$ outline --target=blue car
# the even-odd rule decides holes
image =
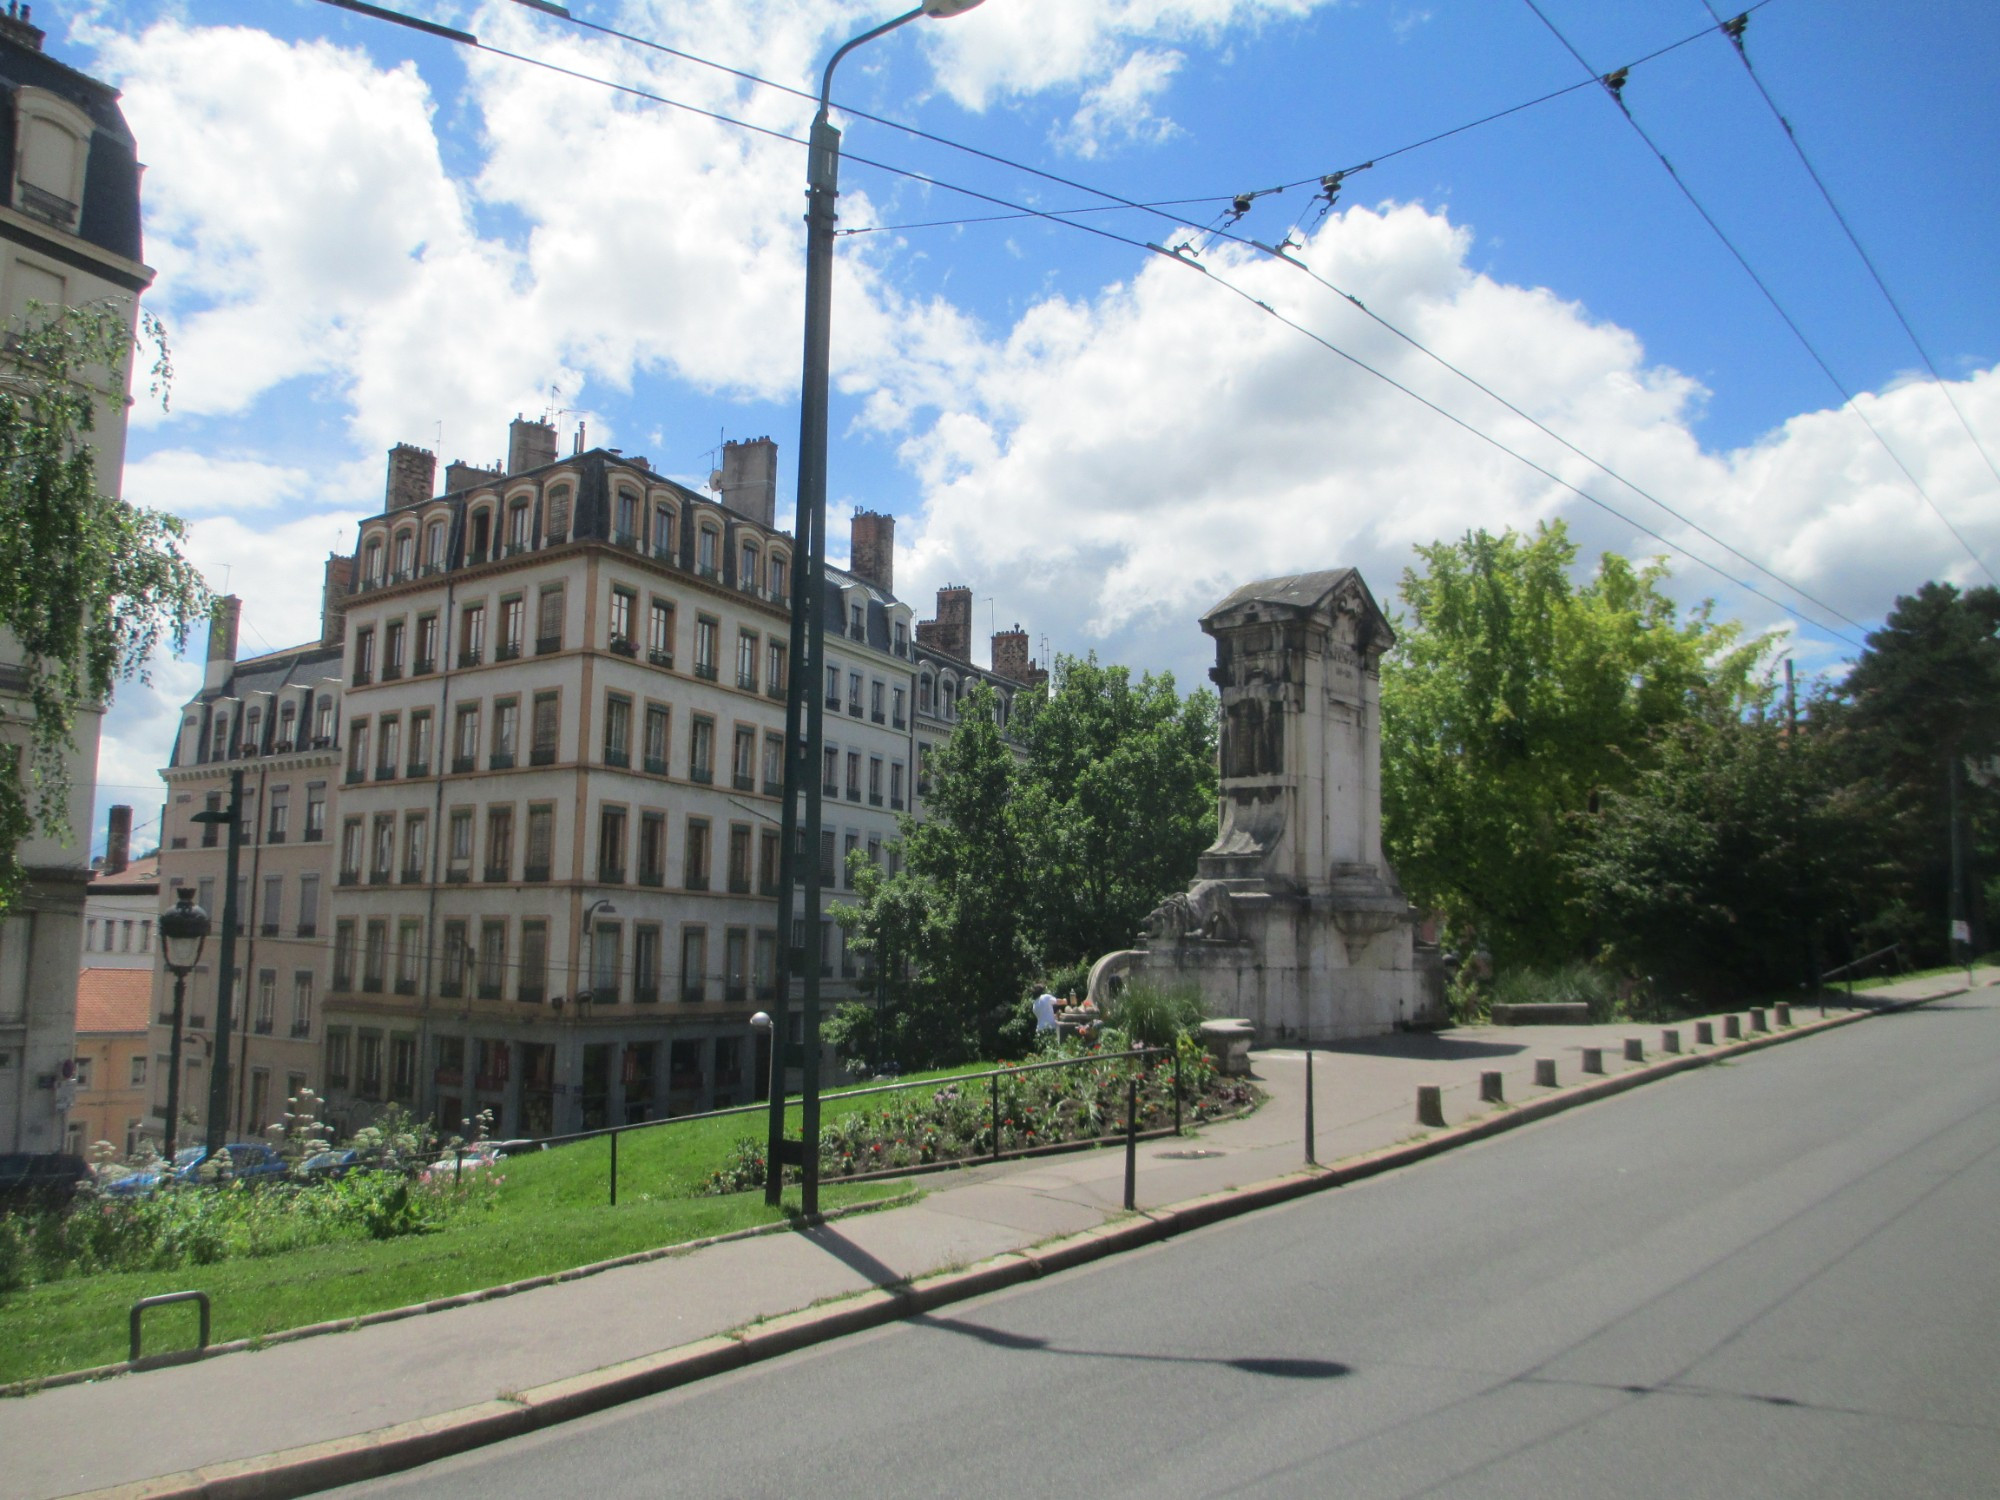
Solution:
[[[296,1175],[301,1179],[310,1181],[342,1178],[365,1164],[363,1153],[355,1148],[322,1150],[308,1157],[297,1166]]]
[[[231,1142],[223,1147],[229,1158],[229,1175],[232,1179],[254,1183],[283,1178],[287,1170],[283,1158],[270,1146],[261,1142]],[[156,1190],[166,1173],[156,1169],[133,1173],[105,1185],[103,1191],[107,1196],[124,1197],[146,1196]],[[175,1154],[170,1176],[178,1183],[191,1184],[200,1181],[200,1168],[208,1157],[207,1147],[186,1147]]]

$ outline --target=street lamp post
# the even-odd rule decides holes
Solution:
[[[211,924],[206,910],[194,904],[192,889],[176,888],[177,905],[159,915],[158,922],[164,964],[174,976],[174,986],[164,1140],[165,1157],[170,1166],[176,1153],[186,977],[198,964]]]
[[[809,1218],[818,1214],[819,1037],[821,964],[818,949],[821,900],[819,853],[822,824],[820,765],[823,741],[823,595],[832,283],[841,134],[830,122],[830,90],[835,69],[851,51],[920,17],[947,18],[971,10],[983,0],[925,0],[920,6],[852,38],[834,51],[825,68],[809,145],[805,323],[795,541],[803,562],[794,561],[777,926],[779,935],[772,1043],[766,1198],[775,1207],[781,1199],[783,1165],[797,1163],[802,1171],[801,1211]],[[801,970],[802,1035],[799,1060],[802,1076],[802,1129],[797,1142],[785,1136],[785,1085],[791,969]],[[804,909],[794,911],[799,892]]]
[[[219,1157],[227,1140],[229,1119],[229,1047],[233,1013],[235,946],[241,920],[237,892],[242,835],[244,777],[241,768],[231,771],[229,800],[226,807],[194,814],[191,821],[202,823],[226,823],[226,854],[216,1004],[214,1052],[210,1083],[210,1099],[205,1135],[210,1158]]]

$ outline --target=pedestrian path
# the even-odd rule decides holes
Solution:
[[[359,1434],[485,1402],[839,1298],[1095,1228],[1122,1214],[1124,1153],[1114,1148],[983,1166],[917,1180],[922,1200],[798,1232],[741,1239],[500,1299],[344,1332],[0,1401],[0,1500],[41,1500]],[[1626,1025],[1603,1027],[1461,1028],[1437,1035],[1396,1035],[1316,1050],[1311,1060],[1317,1161],[1330,1164],[1417,1136],[1416,1087],[1438,1085],[1448,1126],[1552,1092],[1533,1083],[1536,1058],[1555,1059],[1558,1091],[1582,1083],[1582,1048],[1601,1047],[1608,1075],[1646,1065],[1624,1060],[1625,1039],[1640,1038],[1648,1062],[1658,1061],[1662,1027]],[[1294,1049],[1253,1053],[1253,1071],[1269,1099],[1254,1115],[1139,1146],[1137,1201],[1140,1212],[1283,1176],[1304,1162],[1307,1054]],[[1965,987],[1960,974],[1868,992],[1868,1004],[1942,996]],[[1480,1073],[1499,1071],[1507,1106],[1480,1103]],[[1694,1022],[1678,1023],[1684,1049],[1693,1052]],[[1818,1020],[1817,1006],[1794,1016],[1800,1025]],[[2000,969],[1978,973],[1976,983],[2000,981]]]

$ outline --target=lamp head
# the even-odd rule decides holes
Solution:
[[[771,1030],[773,1025],[772,1018],[766,1011],[758,1010],[749,1019],[749,1024],[754,1029],[767,1032]]]
[[[923,0],[922,9],[927,17],[933,19],[944,19],[953,17],[977,7],[983,0]]]
[[[159,915],[158,922],[165,964],[172,971],[183,974],[196,967],[211,925],[208,913],[193,902],[194,892],[188,888],[176,888],[177,905]]]

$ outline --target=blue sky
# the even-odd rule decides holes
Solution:
[[[1193,243],[1201,270],[1039,219],[897,229],[1002,210],[849,160],[842,224],[892,230],[844,238],[835,331],[834,501],[898,514],[900,592],[970,582],[993,623],[1194,682],[1208,658],[1194,617],[1247,577],[1357,564],[1386,602],[1415,542],[1561,516],[1589,550],[1669,551],[1217,286],[1225,279],[1670,539],[1724,565],[1721,576],[1674,554],[1675,592],[1765,628],[1795,628],[1801,665],[1835,671],[1860,631],[1928,577],[1982,582],[2000,562],[2000,489],[1700,0],[1535,0],[1595,72],[1698,38],[1632,69],[1623,99],[1931,498],[1920,496],[1676,186],[1604,89],[1593,84],[1427,146],[1400,149],[1588,76],[1526,0],[991,0],[961,19],[910,25],[844,65],[837,100],[1136,201],[1196,199],[1167,218],[1121,210],[1086,221],[1136,242]],[[313,633],[320,563],[380,501],[384,449],[405,438],[475,462],[499,455],[509,417],[545,410],[698,485],[719,437],[776,436],[787,494],[797,422],[802,150],[305,0],[48,0],[49,50],[120,85],[147,169],[148,251],[180,368],[172,412],[138,414],[125,491],[188,516],[210,581],[244,595],[248,647],[281,647]],[[1989,452],[2000,459],[2000,174],[1995,173],[2000,8],[1970,0],[1890,8],[1851,0],[1770,0],[1752,13],[1744,45]],[[574,14],[799,87],[835,43],[895,10],[848,0],[578,0]],[[800,135],[806,103],[498,1],[414,0],[403,7],[504,48]],[[1292,232],[1314,271],[1721,539],[1848,618],[1829,616],[1492,404],[1297,269],[1203,234],[1235,195],[1367,163],[1324,217],[1309,185],[1258,198],[1233,232],[1274,245]],[[99,800],[157,805],[156,769],[194,668],[166,663],[152,688],[124,689],[107,723]],[[1048,210],[1102,199],[852,117],[848,153]],[[1803,625],[1733,580],[1748,579],[1811,618]]]

